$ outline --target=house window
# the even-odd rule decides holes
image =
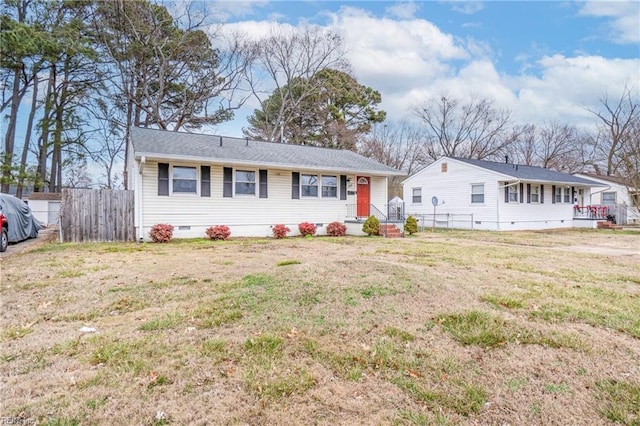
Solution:
[[[602,204],[605,205],[615,205],[616,203],[616,192],[603,192],[602,195]]]
[[[540,186],[538,185],[531,185],[531,189],[530,198],[531,203],[539,203],[540,201]]]
[[[565,188],[564,189],[564,203],[571,203],[571,188],[567,187]]]
[[[562,187],[558,186],[556,186],[555,189],[554,197],[555,203],[562,203]]]
[[[235,172],[235,195],[255,195],[256,185],[256,175],[255,171],[237,170]]]
[[[326,176],[322,175],[322,197],[333,198],[337,198],[337,176]]]
[[[472,184],[471,187],[471,203],[484,203],[484,184]]]
[[[301,186],[302,196],[309,197],[318,197],[318,179],[317,175],[307,175],[303,174],[301,177]]]
[[[421,188],[413,188],[412,191],[412,200],[413,204],[421,204],[422,200]]]
[[[173,166],[172,170],[173,172],[172,182],[173,186],[173,193],[186,193],[197,194],[197,174],[196,167]]]
[[[518,191],[517,186],[518,185],[514,184],[512,185],[507,187],[508,189],[508,202],[518,202]]]

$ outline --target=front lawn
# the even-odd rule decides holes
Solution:
[[[640,424],[640,233],[597,231],[504,232],[423,232],[400,240],[371,237],[206,240],[175,241],[165,244],[50,244],[2,259],[2,333],[0,337],[1,416],[52,425],[97,424],[417,424]]]

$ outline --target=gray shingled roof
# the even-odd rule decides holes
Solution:
[[[225,164],[250,165],[301,170],[321,170],[347,172],[386,176],[404,176],[406,173],[389,167],[378,162],[350,151],[251,140],[210,135],[178,132],[139,128],[133,128],[131,134],[133,149],[135,158],[146,157],[150,159],[185,160]]]
[[[591,186],[603,186],[600,183],[568,174],[554,171],[540,167],[513,164],[455,157],[450,157],[456,160],[499,173],[516,179],[535,182],[548,182],[564,184],[569,184]]]

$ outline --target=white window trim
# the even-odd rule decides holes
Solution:
[[[508,198],[507,202],[510,203],[518,203],[519,201],[519,194],[518,185],[514,184],[512,185],[507,186],[508,190],[507,189]],[[511,195],[514,194],[516,198],[512,200]]]
[[[232,170],[232,196],[235,197],[247,197],[247,198],[251,197],[255,198],[259,190],[259,172],[257,169],[241,168],[237,168],[233,167]],[[237,179],[236,178],[238,171],[243,172],[254,172],[254,193],[252,194],[237,193],[236,188]]]
[[[422,187],[413,187],[412,190],[412,196],[411,194],[412,200],[412,204],[418,205],[422,205]],[[419,202],[415,202],[414,200],[415,196],[415,190],[420,190],[420,200]]]
[[[321,198],[321,190],[322,192],[321,183],[321,179],[322,175],[310,173],[300,173],[300,198],[311,199],[317,199]],[[317,189],[317,195],[313,196],[314,195],[303,195],[303,187],[305,186],[310,186],[308,187],[315,186]],[[316,185],[305,185],[303,181],[304,176],[316,176]]]
[[[201,173],[200,166],[191,164],[170,163],[169,170],[169,196],[186,197],[200,197]],[[182,192],[174,192],[174,167],[190,168],[194,168],[196,173],[196,192],[188,192],[190,193]]]
[[[338,175],[326,175],[322,174],[324,175],[320,175],[319,196],[319,198],[336,199],[339,197],[340,180],[340,176]],[[336,182],[335,189],[337,190],[335,191],[336,195],[334,196],[326,196],[326,198],[323,194],[323,188],[325,187],[323,180],[324,177],[331,177],[335,178]],[[325,186],[327,187],[335,187],[333,186]]]
[[[470,190],[469,197],[470,205],[476,206],[480,205],[484,205],[486,201],[486,197],[485,184],[484,182],[481,183],[479,182],[475,183],[471,183],[470,186]],[[483,197],[483,201],[481,202],[474,202],[473,199],[473,195],[481,195],[478,193],[479,194],[474,194],[473,191],[473,187],[475,186],[482,186],[483,190],[482,193]]]
[[[555,204],[562,204],[563,202],[563,188],[560,186],[556,186],[555,191],[552,196],[555,202]],[[558,192],[559,190],[559,194]]]
[[[601,197],[601,204],[604,205],[616,205],[617,203],[617,192],[615,191],[603,191]],[[604,198],[605,194],[613,194],[613,204],[605,204],[605,202]]]
[[[540,185],[537,185],[531,184],[530,201],[531,204],[539,204],[540,202],[540,196],[541,192]],[[536,195],[537,195],[538,199],[535,201],[533,200],[533,196]],[[534,188],[537,188],[537,194],[534,194]]]

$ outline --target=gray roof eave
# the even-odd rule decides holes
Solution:
[[[138,162],[143,157],[150,160],[156,160],[194,162],[202,162],[210,164],[231,164],[239,166],[256,167],[256,168],[268,166],[273,168],[291,170],[328,171],[339,173],[357,174],[361,174],[365,173],[374,176],[406,176],[406,173],[399,171],[393,171],[385,172],[377,170],[365,169],[350,169],[331,167],[307,166],[293,167],[289,164],[272,162],[260,162],[241,160],[220,160],[213,158],[207,157],[176,155],[175,154],[169,155],[155,153],[139,152],[135,152],[135,158]]]

